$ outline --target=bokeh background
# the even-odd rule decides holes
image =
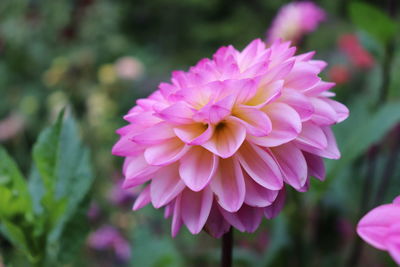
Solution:
[[[32,147],[42,130],[55,121],[60,110],[67,106],[66,113],[75,118],[82,141],[90,150],[94,181],[87,196],[88,206],[85,213],[90,227],[80,233],[82,241],[76,242],[74,253],[67,261],[57,264],[72,266],[219,266],[219,241],[203,233],[193,237],[184,227],[176,239],[170,237],[170,221],[163,218],[163,211],[148,207],[136,212],[130,211],[137,192],[120,190],[122,159],[111,155],[111,148],[117,139],[116,129],[126,124],[121,117],[135,104],[135,100],[149,95],[161,81],[168,81],[171,71],[179,69],[185,70],[202,58],[211,56],[219,46],[231,44],[240,49],[255,38],[265,39],[267,30],[280,7],[289,1],[247,0],[118,0],[1,0],[0,5],[0,143],[14,159],[26,177],[30,175],[32,163]],[[335,92],[338,99],[349,107],[351,114],[348,120],[334,128],[343,157],[337,161],[326,161],[328,174],[325,182],[313,180],[309,193],[290,192],[282,214],[272,221],[265,220],[254,234],[235,233],[234,261],[236,266],[395,266],[389,256],[360,241],[355,232],[357,221],[371,208],[390,201],[400,193],[400,68],[399,19],[394,1],[361,1],[361,8],[351,0],[321,0],[316,2],[327,14],[327,18],[316,31],[304,37],[298,45],[298,52],[316,50],[316,58],[327,61],[329,65],[322,75],[323,79],[336,82]],[[29,260],[20,249],[15,249],[6,237],[0,236],[1,261],[13,266],[30,266]]]

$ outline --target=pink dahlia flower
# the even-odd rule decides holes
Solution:
[[[324,180],[324,166],[322,157],[336,159],[340,157],[330,125],[340,122],[348,116],[347,107],[329,98],[335,94],[327,91],[335,84],[321,81],[318,75],[326,65],[324,61],[312,60],[313,52],[294,56],[296,49],[288,43],[275,42],[269,49],[261,40],[255,40],[241,52],[230,46],[220,48],[211,59],[203,59],[187,72],[173,71],[171,83],[161,83],[158,90],[146,99],[140,99],[124,118],[130,123],[116,132],[122,137],[113,148],[113,154],[126,157],[123,169],[125,189],[146,184],[134,205],[134,211],[151,202],[155,208],[165,207],[165,217],[172,216],[172,235],[176,235],[182,224],[186,225],[192,234],[198,234],[203,228],[217,238],[227,231],[231,225],[242,231],[252,232],[256,230],[263,217],[273,218],[283,206],[286,184],[302,192],[308,189],[310,175]]]
[[[379,206],[368,213],[361,219],[357,227],[357,231],[361,238],[363,239],[371,245],[378,249],[388,251],[396,263],[400,265],[400,196],[398,196],[392,204],[387,204]]]
[[[288,41],[298,42],[304,34],[312,32],[317,28],[318,24],[326,18],[326,15],[324,11],[312,2],[294,2],[288,4],[284,6],[279,10],[278,14],[272,23],[272,26],[268,32],[267,36],[267,40],[269,43],[279,38]]]

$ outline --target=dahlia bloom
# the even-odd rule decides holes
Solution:
[[[267,40],[269,43],[279,38],[287,41],[298,42],[302,36],[315,30],[321,21],[325,20],[326,16],[325,12],[315,4],[311,2],[294,2],[288,4],[284,6],[279,10],[278,14],[272,23],[272,27],[270,29],[267,34]]]
[[[184,223],[192,234],[198,234],[203,228],[217,238],[228,231],[231,225],[241,231],[252,232],[256,230],[263,217],[272,218],[278,214],[284,203],[286,184],[301,192],[308,191],[310,175],[323,181],[325,173],[322,157],[336,159],[340,156],[330,125],[340,122],[349,115],[345,106],[331,99],[334,94],[328,90],[335,84],[321,81],[318,75],[326,65],[324,61],[312,60],[313,52],[294,56],[296,49],[287,42],[276,41],[268,49],[263,41],[256,39],[241,52],[230,46],[220,48],[211,59],[203,59],[187,72],[173,71],[171,83],[161,83],[158,90],[145,99],[140,99],[124,118],[130,123],[116,132],[121,136],[113,148],[113,154],[126,157],[123,168],[125,188],[144,186],[133,207],[135,211],[151,202],[155,208],[165,207],[165,217],[172,216],[172,236],[176,235]]]
[[[372,210],[363,217],[358,224],[357,231],[360,237],[374,247],[378,249],[388,251],[396,263],[400,265],[400,196],[398,196],[393,203],[379,206]]]

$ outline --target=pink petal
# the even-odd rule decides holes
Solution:
[[[291,72],[285,78],[285,87],[300,90],[304,90],[313,86],[319,82],[322,80],[316,75],[319,73],[319,68],[316,67],[311,65],[307,62],[296,62]]]
[[[215,172],[218,167],[218,157],[201,147],[196,146],[191,148],[187,154],[181,158],[180,163],[179,172],[180,176],[187,186],[192,190],[196,192],[202,190],[206,186],[207,186]]]
[[[263,214],[263,209],[259,208],[251,207],[245,204],[236,212],[232,213],[228,212],[220,208],[222,214],[227,221],[241,232],[249,232],[249,233],[253,232],[257,229],[261,222]]]
[[[263,76],[262,83],[264,84],[271,83],[269,82],[280,80],[286,77],[291,71],[292,70],[295,63],[295,60],[292,59],[273,67]]]
[[[183,222],[181,216],[181,195],[178,195],[174,203],[173,215],[172,220],[171,229],[172,237],[176,237],[181,227]]]
[[[238,161],[234,158],[228,158],[226,159],[222,159],[219,161],[219,165],[218,169],[215,173],[210,184],[213,191],[217,197],[217,201],[222,208],[230,212],[234,212],[238,210],[242,205],[244,201],[245,195],[245,187],[243,175]]]
[[[151,146],[145,150],[144,155],[147,162],[151,165],[161,166],[169,164],[178,160],[189,150],[189,146],[185,145],[180,139],[176,138],[171,138],[163,143],[156,145]]]
[[[181,101],[172,105],[167,108],[160,111],[160,112],[156,114],[163,119],[171,123],[180,124],[185,124],[192,123],[193,121],[194,109],[188,107],[186,103],[185,103]]]
[[[142,153],[134,157],[127,157],[124,162],[123,169],[123,173],[125,177],[123,184],[123,188],[127,189],[144,183],[152,178],[152,175],[160,168],[155,166],[150,166],[146,161]]]
[[[139,195],[135,201],[133,208],[134,211],[140,209],[145,206],[151,202],[150,190],[150,186],[146,186],[143,190]]]
[[[253,181],[253,179],[246,174],[248,173],[244,173],[244,179],[246,187],[246,194],[244,202],[248,205],[250,206],[257,207],[265,207],[270,205],[273,203],[277,196],[279,191],[275,191],[264,188],[266,187],[261,186]]]
[[[221,213],[219,210],[218,206],[219,205],[214,202],[211,209],[208,219],[205,226],[205,231],[215,238],[219,238],[224,234],[229,231],[230,227],[230,224],[226,222]]]
[[[303,152],[304,157],[306,160],[308,167],[308,171],[309,175],[313,176],[322,181],[324,181],[326,173],[323,159],[319,156],[317,156],[313,154],[307,152]]]
[[[304,157],[302,153],[295,145],[290,143],[277,147],[271,148],[272,151],[282,172],[285,182],[287,183],[296,189],[301,189],[305,184],[307,180],[308,175],[307,170],[307,164]]]
[[[301,120],[299,116],[295,110],[289,106],[285,104],[281,103],[272,103],[263,108],[271,120],[272,124],[272,130],[268,136],[262,137],[256,137],[250,136],[248,139],[252,142],[261,146],[267,147],[271,147],[278,146],[282,144],[286,143],[296,138],[301,131]]]
[[[314,122],[319,125],[331,125],[336,123],[338,119],[335,111],[326,101],[321,98],[314,98],[310,98],[310,99],[314,107],[314,113],[311,119]]]
[[[233,116],[239,119],[241,123],[245,126],[248,133],[254,136],[265,136],[269,134],[271,130],[272,126],[271,125],[271,121],[268,116],[264,112],[252,107],[242,105],[234,109]]]
[[[319,96],[320,94],[329,90],[334,86],[335,86],[335,83],[322,81],[311,87],[309,88],[302,91],[307,95],[310,96]]]
[[[227,158],[231,156],[236,152],[243,142],[246,136],[246,131],[245,127],[238,122],[233,119],[228,118],[216,126],[214,133],[210,140],[204,143],[202,146],[210,151],[215,154],[223,158]]]
[[[286,195],[286,191],[284,187],[282,190],[280,190],[276,199],[273,204],[269,206],[264,208],[264,214],[267,219],[272,219],[274,218],[280,213],[284,206],[285,202]]]
[[[321,128],[325,135],[327,140],[327,145],[325,149],[319,149],[315,147],[302,143],[297,142],[297,140],[294,142],[298,148],[299,148],[312,154],[314,154],[323,157],[333,159],[339,159],[340,157],[340,153],[338,149],[334,135],[330,127],[321,127]]]
[[[400,222],[397,223],[391,226],[386,241],[386,246],[390,254],[397,264],[400,264]]]
[[[323,100],[330,105],[335,111],[337,115],[336,121],[337,123],[341,122],[346,119],[349,115],[349,111],[347,107],[344,105],[334,100],[328,99]]]
[[[311,118],[311,117],[314,112],[314,108],[310,101],[303,94],[298,92],[298,91],[287,88],[284,88],[286,89],[282,91],[282,95],[279,99],[280,102],[283,102],[289,105],[296,110],[300,117],[302,121],[305,121]]]
[[[202,229],[206,222],[210,212],[213,200],[213,192],[208,188],[206,188],[200,192],[194,192],[189,189],[185,189],[182,193],[181,198],[181,213],[182,219],[185,224],[189,230],[193,234],[198,234]]]
[[[296,142],[320,149],[322,150],[326,148],[328,144],[328,142],[324,132],[320,127],[311,122],[304,122],[302,126],[302,130],[301,132],[296,139]]]
[[[394,204],[400,204],[400,196],[397,196],[393,201]]]
[[[283,184],[281,173],[277,164],[272,156],[268,152],[257,146],[249,144],[248,142],[244,142],[239,151],[237,157],[241,165],[248,175],[255,181],[262,186],[271,190],[278,190],[282,188]]]
[[[154,125],[161,122],[161,119],[155,116],[154,115],[154,111],[152,110],[150,111],[143,112],[137,113],[130,113],[124,116],[123,118],[133,124],[133,125],[150,126]]]
[[[136,143],[131,140],[131,135],[126,135],[128,136],[122,136],[118,141],[113,147],[112,150],[112,154],[118,156],[134,156],[143,151],[145,147]]]
[[[280,96],[283,87],[284,81],[282,80],[278,80],[270,83],[261,85],[258,89],[254,96],[246,101],[241,102],[248,106],[254,106],[259,108],[264,106],[271,102]]]
[[[193,124],[183,125],[175,127],[174,130],[175,133],[181,140],[190,145],[199,145],[203,144],[211,138],[214,132],[214,128],[213,126],[202,123],[195,123]]]
[[[254,59],[265,49],[265,43],[263,42],[259,39],[255,39],[241,52],[239,58],[240,66],[241,70],[248,68],[250,66],[254,63]]]
[[[392,204],[386,204],[378,207],[374,209],[369,212],[362,218],[358,224],[357,229],[358,234],[367,242],[373,246],[379,249],[386,249],[385,241],[391,225],[397,224],[400,220],[400,206]]]
[[[132,137],[133,141],[139,144],[150,145],[162,143],[167,140],[171,138],[176,137],[175,136],[174,132],[168,122],[162,122],[155,125],[144,130],[139,134]]]
[[[156,178],[153,178],[150,185],[151,199],[152,203],[155,208],[161,207],[167,204],[177,196],[185,187],[185,185],[179,177],[178,170],[178,164],[174,164],[165,167],[159,170],[154,176]]]

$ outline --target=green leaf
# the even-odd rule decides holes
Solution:
[[[14,246],[18,248],[25,253],[29,255],[29,250],[28,246],[27,241],[23,232],[17,225],[7,220],[3,219],[1,224],[0,227],[0,231]]]
[[[328,175],[333,175],[344,166],[355,159],[363,153],[373,144],[379,142],[391,128],[400,121],[400,102],[392,102],[384,105],[376,112],[372,114],[365,109],[365,107],[359,107],[359,111],[355,110],[354,115],[352,110],[351,112],[349,120],[343,123],[342,129],[347,129],[346,133],[346,137],[342,134],[338,136],[338,140],[343,144],[340,144],[342,157],[337,161],[329,161],[327,167]]]
[[[47,261],[53,264],[57,262],[64,249],[60,242],[65,234],[65,229],[71,230],[69,224],[76,224],[77,216],[82,220],[81,214],[86,213],[87,208],[84,204],[86,210],[82,210],[82,204],[90,189],[93,181],[89,152],[81,143],[76,123],[71,116],[67,116],[64,120],[61,112],[55,124],[44,131],[40,136],[34,147],[33,154],[35,165],[32,170],[29,184],[29,188],[32,195],[34,209],[36,214],[47,217],[45,221],[39,221],[36,230],[39,232],[45,230],[47,237],[46,253]],[[64,260],[71,257],[61,256]]]
[[[59,152],[59,138],[62,126],[62,121],[64,113],[63,110],[59,115],[56,124],[44,130],[40,135],[38,139],[33,148],[33,160],[43,182],[44,187],[46,190],[46,195],[49,199],[49,203],[53,201],[52,197],[54,193],[54,186],[56,179],[55,175],[57,162],[57,156]]]
[[[14,161],[7,153],[4,148],[0,147],[0,217],[9,217],[18,214],[22,214],[27,213],[31,211],[30,198],[26,182],[21,173],[18,167]]]
[[[365,31],[382,43],[385,44],[391,39],[393,38],[396,33],[396,25],[394,21],[383,12],[371,5],[365,3],[357,2],[352,2],[349,6],[349,12],[352,22],[359,28]]]
[[[73,216],[66,224],[60,237],[58,261],[65,264],[73,261],[76,255],[79,251],[83,244],[89,231],[90,231],[90,227],[87,215],[87,211],[90,203],[89,199],[85,199],[81,205],[78,208]]]

